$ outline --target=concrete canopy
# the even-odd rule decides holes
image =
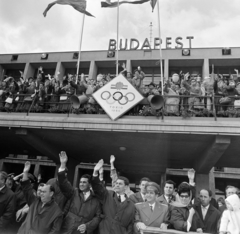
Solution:
[[[48,156],[58,163],[58,153],[63,150],[67,152],[68,156],[78,162],[94,163],[103,158],[108,164],[110,155],[115,155],[117,169],[122,172],[130,178],[135,179],[147,175],[152,179],[156,181],[160,181],[160,175],[164,173],[167,168],[194,168],[200,173],[208,173],[213,166],[224,167],[240,167],[240,160],[238,160],[240,137],[236,134],[240,134],[238,128],[235,129],[235,134],[227,134],[223,137],[214,132],[210,127],[200,134],[193,121],[177,120],[172,119],[163,121],[153,118],[136,118],[125,117],[114,122],[110,121],[106,116],[96,118],[91,118],[91,116],[75,117],[66,118],[58,115],[54,118],[49,115],[28,117],[6,115],[2,117],[0,132],[0,143],[1,141],[0,154],[2,158],[9,154],[24,154]],[[222,123],[218,123],[218,129],[215,121],[211,120],[199,123],[199,127],[207,129],[203,125],[211,125],[221,132]],[[120,147],[125,147],[124,151],[120,150]],[[131,129],[126,128],[131,125]]]

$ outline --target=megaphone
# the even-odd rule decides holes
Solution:
[[[87,102],[89,98],[84,94],[80,96],[72,95],[70,98],[70,100],[72,104],[72,106],[74,109],[78,109],[79,108],[81,104],[83,104]]]
[[[160,95],[149,95],[147,99],[148,99],[149,102],[151,107],[156,110],[157,110],[161,109],[164,105],[164,98]]]

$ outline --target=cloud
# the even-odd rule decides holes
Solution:
[[[42,14],[46,7],[51,1],[47,0],[36,1],[28,0],[8,0],[0,2],[0,19],[1,23],[0,28],[0,53],[5,53],[65,51],[78,51],[79,45],[82,19],[82,15],[69,6],[55,5],[48,13],[45,19]],[[160,0],[160,18],[162,38],[171,37],[173,42],[177,36],[183,37],[184,45],[188,46],[187,36],[194,36],[193,47],[212,47],[239,46],[237,27],[240,21],[238,12],[240,8],[240,0],[231,0],[231,4],[226,0],[171,0]],[[116,39],[117,29],[117,9],[111,9],[101,8],[100,1],[94,1],[88,0],[87,5],[87,10],[97,18],[85,17],[84,31],[82,45],[82,50],[107,50],[109,39]],[[144,39],[150,37],[150,22],[153,22],[153,37],[158,37],[158,27],[157,4],[153,13],[148,2],[141,5],[122,5],[120,8],[120,21],[119,34],[120,38],[136,38],[142,43]]]

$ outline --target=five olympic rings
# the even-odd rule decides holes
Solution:
[[[112,95],[111,94],[109,91],[104,91],[103,93],[102,91],[101,97],[104,101],[105,99],[108,104],[114,104],[117,100],[120,105],[125,105],[129,102],[133,101],[135,98],[135,97],[134,93],[130,92],[128,92],[124,97],[122,93],[118,91],[116,92]]]

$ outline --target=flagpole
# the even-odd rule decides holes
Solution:
[[[119,46],[118,42],[119,44],[119,0],[118,0],[117,15],[117,41],[116,46],[117,44],[117,49],[116,53],[117,51],[116,56],[116,76],[118,76],[118,54],[119,56],[118,51],[118,46],[119,48],[118,44]]]
[[[77,84],[79,73],[80,64],[81,54],[81,48],[82,44],[83,32],[84,27],[85,13],[83,13],[82,22],[81,28],[80,39],[79,51],[78,58],[77,67],[77,71],[76,84]]]
[[[159,4],[159,0],[157,0],[158,8],[158,24],[159,38],[160,42],[159,49],[160,61],[160,65],[161,81],[161,86],[162,96],[163,94],[163,74],[162,59],[162,52],[161,41],[161,37],[160,22],[160,12],[159,7],[160,9]]]

